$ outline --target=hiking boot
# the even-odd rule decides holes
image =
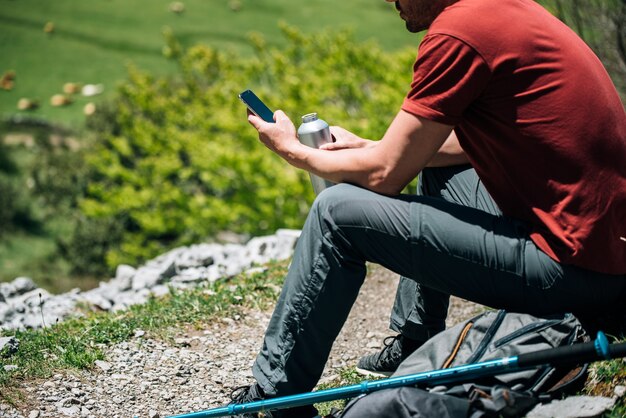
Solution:
[[[384,347],[380,352],[364,356],[357,363],[356,371],[364,375],[383,377],[389,376],[395,372],[399,366],[401,362],[405,359],[424,343],[423,342],[410,339],[399,334],[385,338],[384,343]]]
[[[318,416],[318,411],[311,405],[304,406],[278,410],[258,412],[259,413],[246,413],[234,416],[237,418],[312,418]],[[250,385],[237,388],[231,393],[232,404],[241,404],[264,400],[267,399],[263,390],[257,383]]]

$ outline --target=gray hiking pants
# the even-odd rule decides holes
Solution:
[[[425,341],[439,332],[444,330],[449,304],[449,295],[423,285],[407,277],[401,277],[390,319],[390,328],[409,338],[420,341]],[[436,197],[454,203],[468,207],[475,208],[496,216],[503,216],[500,210],[470,165],[459,166],[431,169],[425,169],[419,180],[416,195]]]
[[[493,204],[485,200],[484,193],[476,193],[479,182],[467,180],[476,175],[467,167],[424,170],[422,174],[424,192],[432,185],[445,185],[431,196],[407,195],[388,197],[349,184],[339,184],[321,192],[313,205],[305,224],[280,296],[267,329],[261,350],[253,366],[254,377],[267,395],[286,395],[310,391],[319,380],[333,343],[348,315],[366,275],[366,262],[377,263],[419,284],[400,294],[393,321],[400,330],[412,320],[417,329],[441,330],[446,313],[448,295],[452,294],[491,307],[535,314],[595,311],[615,303],[626,284],[623,276],[611,276],[557,263],[537,248],[528,236],[529,230],[524,222],[499,215]]]

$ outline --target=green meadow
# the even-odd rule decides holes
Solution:
[[[169,28],[183,47],[200,43],[220,49],[249,55],[251,49],[248,38],[251,33],[261,33],[270,45],[281,45],[285,38],[280,35],[279,22],[285,22],[309,34],[324,28],[350,28],[358,41],[373,40],[388,51],[419,42],[417,36],[407,32],[392,5],[380,0],[352,0],[348,2],[329,0],[292,1],[286,0],[187,0],[182,3],[184,10],[179,13],[171,11],[176,3],[168,0],[94,0],[83,2],[68,0],[0,0],[0,76],[10,70],[16,74],[13,90],[0,90],[0,117],[28,116],[79,129],[84,120],[83,109],[86,103],[111,97],[117,81],[126,77],[128,65],[133,65],[157,75],[175,73],[175,65],[163,53],[165,28]],[[78,94],[72,96],[73,103],[63,107],[53,107],[49,101],[53,95],[62,93],[64,83],[103,84],[104,94],[89,99]],[[17,103],[22,97],[38,101],[39,108],[27,111],[17,111]]]

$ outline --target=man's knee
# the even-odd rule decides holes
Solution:
[[[331,213],[335,212],[335,208],[349,204],[350,201],[354,202],[353,197],[355,193],[359,188],[350,184],[341,183],[325,189],[319,194],[313,203],[313,208],[321,214]]]
[[[363,189],[353,185],[342,183],[328,188],[322,191],[317,197],[311,210],[316,213],[318,217],[332,219],[334,223],[344,223],[347,218],[351,218],[352,212],[355,206],[358,205],[358,201],[364,199],[359,195],[370,193]]]

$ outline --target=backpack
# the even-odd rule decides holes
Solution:
[[[474,382],[436,387],[406,387],[382,390],[357,398],[349,403],[341,414],[342,418],[392,417],[396,418],[413,417],[510,417],[522,416],[539,403],[581,390],[586,380],[588,364],[555,367],[547,365],[532,369],[483,378]],[[588,337],[578,319],[572,314],[538,317],[529,314],[509,313],[503,310],[484,312],[436,335],[405,359],[393,376],[400,376],[507,357],[588,341]]]

